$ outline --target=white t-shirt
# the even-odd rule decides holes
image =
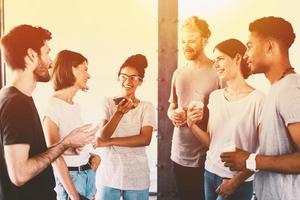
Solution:
[[[254,90],[246,96],[236,101],[228,101],[224,96],[224,89],[220,89],[211,93],[208,108],[209,106],[209,126],[208,128],[210,136],[210,144],[205,164],[205,169],[221,177],[228,178],[232,178],[236,173],[229,170],[220,159],[220,153],[228,151],[234,151],[235,149],[230,150],[229,148],[239,148],[249,152],[256,152],[258,145],[258,138],[257,129],[260,122],[262,106],[263,106],[264,94],[258,90]],[[253,180],[252,176],[246,181]]]
[[[61,138],[65,137],[68,134],[74,129],[84,125],[81,116],[81,112],[80,107],[77,103],[71,104],[68,103],[60,99],[53,97],[52,96],[49,100],[47,107],[45,110],[44,116],[48,117],[58,126],[59,130],[59,134]],[[63,155],[63,157],[68,167],[69,166],[79,166],[88,163],[89,158],[90,156],[89,152],[91,147],[90,146],[86,146],[81,150],[79,155]]]
[[[274,156],[286,155],[292,153],[299,152],[291,139],[287,126],[292,123],[300,123],[300,76],[297,74],[289,74],[272,85],[269,93],[267,97],[262,111],[261,132],[259,136],[260,145],[259,150],[259,155]],[[264,200],[300,200],[300,174],[287,174],[264,171],[259,171],[255,176],[255,180],[254,189],[258,198]]]
[[[97,171],[96,182],[97,188],[101,185],[115,188],[123,190],[139,190],[146,189],[150,187],[149,169],[147,156],[145,147],[127,147],[111,146],[109,147],[105,147],[101,154],[102,161]],[[123,116],[112,136],[112,137],[122,137],[138,135],[142,127],[149,126],[156,127],[155,113],[154,106],[149,102],[141,101],[137,107],[131,110]],[[114,102],[111,98],[106,98],[104,101],[104,106],[101,118],[101,120],[110,120],[115,112],[117,108]]]

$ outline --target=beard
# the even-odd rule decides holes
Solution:
[[[265,73],[267,71],[268,67],[269,66],[265,64],[261,62],[262,63],[254,63],[253,65],[253,63],[249,66],[248,66],[250,69],[250,73],[252,74],[256,74]]]
[[[48,82],[50,79],[50,75],[48,70],[49,66],[49,63],[44,62],[40,57],[39,59],[39,63],[37,67],[34,71],[33,74],[34,72],[35,77],[38,82]]]

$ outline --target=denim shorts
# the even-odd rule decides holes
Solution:
[[[91,169],[87,169],[89,170],[79,171],[69,171],[69,173],[76,188],[79,194],[87,198],[88,199],[93,199],[95,195],[96,191],[95,182],[95,171]],[[62,200],[66,200],[68,199],[68,195],[62,184],[56,176],[56,185],[55,189],[57,193],[57,199]]]
[[[98,191],[97,194],[96,200],[120,200],[121,196],[123,200],[148,200],[149,196],[149,189],[141,190],[122,190],[105,186],[101,186]]]

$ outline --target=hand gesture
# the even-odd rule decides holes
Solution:
[[[65,137],[63,139],[64,144],[69,148],[79,148],[84,146],[87,144],[91,143],[95,138],[95,133],[99,130],[99,126],[97,126],[94,128],[90,130],[89,129],[91,128],[92,124],[88,124],[83,126],[82,126],[73,130]]]
[[[93,144],[94,149],[95,148],[100,147],[106,147],[111,146],[111,144],[109,140],[107,141],[101,140],[103,139],[99,137],[98,136],[96,140]]]
[[[36,69],[36,68],[39,64],[39,60],[38,55],[35,51],[31,50],[24,58],[25,64],[27,67],[32,69],[32,70]]]
[[[117,112],[122,113],[120,114],[125,114],[134,107],[133,101],[130,99],[126,99],[124,98],[117,106]]]
[[[101,157],[95,154],[91,154],[90,161],[89,160],[92,169],[95,171],[96,171],[101,162]]]
[[[69,148],[62,154],[65,155],[79,155],[81,150],[83,149],[81,148]]]
[[[189,107],[187,111],[187,123],[188,127],[190,127],[194,124],[195,124],[203,119],[203,114],[204,116],[203,109],[201,108]]]
[[[226,199],[236,190],[237,186],[234,182],[233,179],[223,179],[222,183],[220,184],[216,190],[216,193],[222,196]]]
[[[224,166],[229,168],[232,171],[240,171],[245,169],[246,167],[246,161],[248,158],[250,154],[250,153],[237,148],[236,147],[236,151],[232,152],[224,152],[220,155],[222,163],[223,162],[224,162]]]
[[[172,112],[171,117],[171,119],[174,126],[178,127],[182,127],[185,126],[186,122],[186,109],[181,107],[176,109]]]

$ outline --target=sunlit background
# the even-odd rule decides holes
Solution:
[[[149,65],[143,85],[139,88],[138,97],[150,101],[156,106],[158,97],[157,90],[158,63],[157,59],[158,33],[157,20],[158,16],[157,0],[88,0],[84,1],[78,0],[28,0],[24,1],[16,0],[4,0],[5,12],[5,32],[20,24],[31,24],[49,29],[53,33],[53,38],[50,43],[52,59],[59,50],[67,49],[80,52],[89,59],[89,71],[92,77],[89,82],[90,90],[85,93],[80,92],[76,99],[82,106],[84,117],[87,122],[97,122],[99,114],[99,102],[105,96],[113,96],[118,95],[120,90],[117,80],[117,70],[128,56],[138,53],[144,54],[148,59]],[[212,33],[206,52],[208,56],[212,57],[212,49],[219,41],[234,37],[246,43],[248,35],[248,24],[258,18],[272,15],[282,17],[291,22],[294,28],[296,35],[300,34],[300,18],[297,0],[268,0],[264,1],[258,0],[179,0],[179,23],[189,16],[196,15],[207,20],[210,26]],[[50,83],[38,85],[34,95],[38,110],[42,113],[45,103],[53,91]],[[148,149],[151,171],[151,191],[156,192],[156,158],[157,153],[156,146],[157,142],[154,134],[151,145]],[[291,63],[299,73],[300,67],[300,42],[297,37],[295,42],[292,46],[290,51]],[[269,85],[263,75],[250,77],[249,83],[267,93]],[[179,63],[184,63],[184,59],[179,53]],[[10,79],[10,74],[6,73],[8,83]]]

